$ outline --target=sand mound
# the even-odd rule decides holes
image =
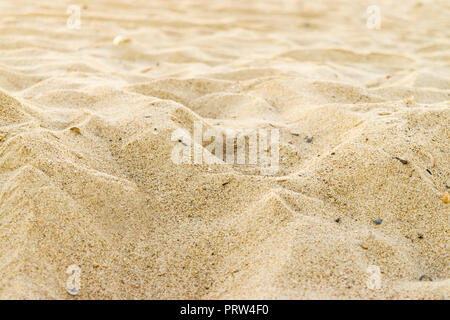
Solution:
[[[444,1],[409,1],[396,4],[381,0],[382,24],[380,31],[366,28],[366,4],[343,1],[255,1],[250,4],[239,1],[116,1],[90,1],[81,6],[81,29],[71,29],[66,26],[68,2],[24,1],[0,4],[0,279],[0,298],[169,299],[266,298],[270,299],[371,298],[441,299],[450,296],[449,257],[449,205],[441,199],[450,186],[450,66],[448,4]],[[174,132],[192,132],[196,123],[224,134],[233,129],[279,129],[279,171],[269,176],[258,167],[224,164],[175,164],[170,156],[184,138],[173,138]],[[68,266],[79,265],[81,284],[77,297],[67,294]],[[368,285],[372,266],[380,269],[380,282],[375,288]],[[208,150],[207,142],[199,150]]]

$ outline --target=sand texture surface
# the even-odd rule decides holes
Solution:
[[[38,1],[0,0],[0,298],[39,299],[363,299],[445,299],[450,296],[449,255],[449,204],[445,202],[450,183],[450,3],[446,1],[288,1],[218,1],[182,0],[120,1],[116,0]],[[211,129],[278,129],[280,133],[279,170],[274,176],[242,165],[174,164],[170,155],[178,142],[170,139],[177,128],[191,131],[196,121]],[[67,294],[68,266],[79,265],[81,286],[77,296]],[[381,7],[381,29],[371,29],[366,25],[368,5]],[[68,28],[68,5],[76,3],[81,7],[80,29]],[[379,268],[380,285],[369,286],[371,267]]]

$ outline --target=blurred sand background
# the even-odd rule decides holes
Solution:
[[[147,1],[0,1],[0,298],[55,299],[197,299],[235,298],[306,299],[376,298],[447,299],[450,294],[449,265],[449,205],[441,199],[450,186],[450,2],[444,1],[234,1],[151,0]],[[280,170],[275,177],[229,165],[176,165],[169,159],[176,142],[170,140],[175,128],[190,130],[195,120],[215,128],[277,128],[281,131]],[[66,293],[67,267],[74,264],[81,267],[81,287],[77,297]],[[69,29],[66,25],[70,3],[81,6],[81,29]],[[366,27],[368,5],[381,7],[381,30]],[[367,287],[370,265],[381,268],[381,289]],[[123,41],[113,44],[113,39],[120,35]],[[384,219],[380,226],[373,219]]]

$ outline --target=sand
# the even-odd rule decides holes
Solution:
[[[252,1],[175,1],[171,0],[133,1],[6,1],[0,1],[0,299],[447,299],[450,295],[449,260],[449,204],[443,201],[450,184],[450,7],[448,1]],[[174,164],[170,155],[178,142],[170,138],[176,129],[192,130],[195,120],[212,129],[278,129],[280,133],[279,170],[274,176],[239,164]],[[76,296],[67,294],[68,266],[80,267],[80,287]],[[376,3],[381,9],[381,29],[368,29],[366,8]],[[80,29],[67,27],[69,4],[81,6]],[[378,281],[370,283],[375,269]]]

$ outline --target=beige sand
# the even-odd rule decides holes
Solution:
[[[339,298],[381,298],[444,299],[450,297],[449,258],[449,206],[441,198],[450,186],[450,25],[449,1],[277,1],[141,0],[1,1],[0,13],[0,298],[79,299],[285,298],[290,299]],[[178,128],[190,129],[194,120],[222,128],[277,128],[281,131],[280,170],[276,176],[268,176],[233,165],[176,165],[169,159],[176,142],[171,142],[171,133]],[[67,267],[74,264],[81,268],[81,287],[77,296],[66,293]],[[366,27],[366,7],[374,3],[381,7],[381,30]],[[67,28],[67,6],[74,3],[82,6],[80,30]],[[368,286],[371,265],[380,267],[382,286]],[[384,219],[379,226],[372,219]]]

